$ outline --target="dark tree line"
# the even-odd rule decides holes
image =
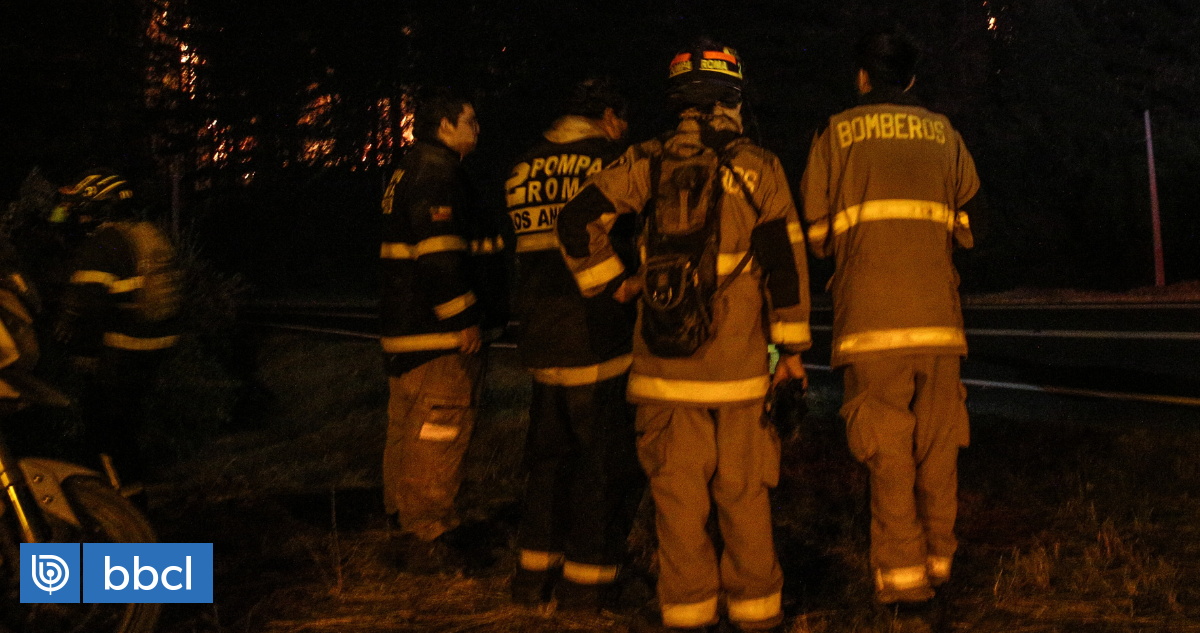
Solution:
[[[183,173],[189,214],[203,238],[229,266],[254,269],[263,286],[344,287],[348,275],[369,291],[371,260],[379,182],[398,146],[406,96],[443,84],[471,91],[478,100],[483,131],[480,149],[470,161],[488,203],[498,208],[506,164],[551,120],[562,87],[588,74],[609,74],[623,82],[633,101],[631,137],[642,139],[669,125],[661,111],[666,62],[677,49],[701,34],[735,45],[745,57],[751,133],[780,155],[792,179],[798,182],[812,136],[832,113],[852,104],[852,43],[865,28],[901,21],[929,51],[914,90],[932,107],[948,114],[975,154],[992,213],[978,220],[987,237],[961,264],[965,287],[976,290],[1031,285],[1121,289],[1153,283],[1142,111],[1153,115],[1168,282],[1200,278],[1200,217],[1191,211],[1200,200],[1193,183],[1200,164],[1200,11],[1186,0],[946,0],[798,2],[767,0],[731,5],[710,0],[652,3],[531,0],[519,2],[243,2],[232,0],[141,0],[134,2],[60,0],[46,5],[8,5],[0,60],[19,114],[0,123],[9,159],[1,175],[6,200],[34,163],[58,174],[86,157],[115,162],[149,181],[164,183],[171,167]],[[146,98],[148,63],[173,64],[181,41],[200,57],[195,90]],[[166,7],[165,39],[146,36],[147,21]],[[304,157],[314,141],[328,142],[325,158]],[[270,258],[299,264],[268,273]],[[385,130],[393,136],[391,150],[379,145]],[[248,255],[246,243],[260,244],[261,255]]]

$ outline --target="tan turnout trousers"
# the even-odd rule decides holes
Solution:
[[[460,523],[453,504],[462,480],[461,463],[469,443],[475,417],[473,397],[482,364],[479,358],[456,353],[439,357],[397,377],[389,377],[390,396],[388,410],[389,421],[383,463],[385,509],[388,514],[397,513],[401,529],[429,542]]]
[[[861,359],[849,365],[844,373],[845,397],[841,413],[847,424],[848,444],[854,456],[869,467],[872,511],[870,557],[876,585],[876,597],[880,602],[919,601],[933,596],[930,586],[946,581],[957,544],[953,531],[957,509],[957,453],[970,440],[959,356],[905,355]]]
[[[749,404],[729,405],[714,409],[641,403],[637,411],[638,451],[640,461],[649,478],[656,507],[660,573],[657,587],[664,625],[671,627],[696,627],[717,622],[718,595],[724,591],[731,621],[748,623],[767,621],[780,615],[783,576],[774,550],[768,489],[778,484],[780,444],[773,427],[762,423],[762,400]],[[712,502],[716,505],[719,526],[725,545],[720,562],[705,528]]]

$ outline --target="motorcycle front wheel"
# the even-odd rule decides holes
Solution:
[[[133,505],[105,482],[94,478],[77,476],[68,479],[62,483],[63,490],[82,527],[54,525],[55,542],[126,543],[157,542],[152,527]],[[155,604],[38,604],[21,606],[30,608],[24,615],[24,622],[20,630],[32,633],[152,633],[162,605]]]

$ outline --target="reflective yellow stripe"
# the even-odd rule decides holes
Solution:
[[[558,250],[559,246],[559,242],[556,233],[552,231],[546,231],[538,233],[521,235],[517,236],[517,241],[516,252],[520,253],[525,252],[548,250]]]
[[[416,259],[416,249],[411,245],[404,243],[393,243],[383,242],[381,249],[381,259],[387,259],[410,260]]]
[[[631,396],[670,401],[703,403],[710,402],[735,402],[764,397],[770,384],[770,377],[765,375],[746,379],[722,381],[704,381],[661,378],[631,374],[626,392]]]
[[[468,247],[466,241],[460,237],[452,235],[434,236],[433,237],[423,240],[416,245],[416,257],[439,252],[456,251],[467,251]]]
[[[439,333],[431,334],[400,336],[388,336],[380,338],[384,353],[401,353],[421,351],[428,351],[450,349],[456,349],[460,347],[459,333]]]
[[[717,269],[718,276],[731,274],[746,254],[746,251],[735,253],[722,253],[718,254]],[[749,268],[753,259],[752,257],[743,269],[743,271]]]
[[[418,439],[422,440],[444,442],[453,440],[458,437],[460,431],[458,427],[430,423],[426,423],[420,428]]]
[[[594,384],[620,375],[628,369],[632,362],[632,355],[623,355],[599,364],[580,367],[540,368],[530,369],[535,381],[542,384],[560,386],[576,386]]]
[[[952,558],[941,556],[928,556],[926,562],[926,567],[928,576],[945,579],[951,575]]]
[[[561,552],[547,552],[521,549],[519,556],[519,565],[521,569],[532,571],[546,571],[561,566],[564,560],[564,554]]]
[[[877,591],[893,590],[901,591],[928,586],[928,580],[925,566],[913,566],[886,570],[877,569],[875,577]]]
[[[781,611],[781,592],[777,592],[771,595],[756,599],[740,600],[728,599],[727,604],[729,619],[735,622],[753,622],[771,619],[778,615]]]
[[[615,255],[597,265],[575,274],[578,286],[584,290],[604,285],[621,274],[624,270],[624,266]]]
[[[943,225],[948,229],[952,228],[955,215],[945,204],[933,201],[900,199],[874,200],[849,207],[837,213],[833,221],[833,233],[838,235],[863,222],[887,220],[916,220],[929,221]]]
[[[957,213],[956,220],[956,224],[965,228],[970,228],[968,213],[961,211]]]
[[[143,287],[145,278],[141,276],[137,276],[129,278],[115,281],[109,286],[109,293],[121,293],[133,291]]]
[[[771,341],[776,344],[798,344],[811,343],[811,334],[808,322],[776,322],[771,324],[770,329],[770,333]]]
[[[792,244],[802,244],[804,241],[804,233],[801,224],[798,222],[787,222],[787,229],[789,240]]]
[[[578,563],[567,560],[563,566],[563,578],[576,584],[585,585],[596,585],[612,583],[617,577],[619,570],[619,566],[593,565]]]
[[[918,327],[868,331],[841,336],[836,343],[836,348],[839,353],[853,353],[919,347],[933,347],[966,346],[965,334],[962,329],[953,327]]]
[[[406,243],[384,242],[381,247],[381,258],[387,259],[412,260],[424,255],[440,252],[455,251],[468,251],[468,244],[463,238],[452,235],[442,235],[423,240],[414,246]]]
[[[109,287],[118,280],[117,276],[106,272],[91,270],[80,270],[74,272],[70,279],[70,283],[76,284],[97,283]]]
[[[470,252],[474,255],[487,255],[499,252],[503,249],[504,243],[502,237],[498,236],[494,238],[488,238],[477,240],[473,240],[470,245]]]
[[[434,306],[433,310],[439,320],[445,320],[460,314],[476,303],[476,298],[473,292],[469,292],[447,302]]]
[[[112,332],[106,332],[103,336],[103,344],[108,347],[120,349],[139,351],[149,351],[169,348],[175,345],[179,337],[175,335],[151,338],[140,338]]]
[[[809,241],[813,243],[819,243],[824,241],[828,234],[829,230],[829,223],[827,218],[826,218],[810,226],[807,234]]]
[[[663,625],[667,627],[694,628],[717,623],[717,597],[715,596],[702,602],[683,604],[661,604]]]

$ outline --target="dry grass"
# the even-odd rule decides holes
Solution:
[[[216,542],[217,609],[168,608],[162,633],[235,632],[516,631],[626,631],[633,609],[589,618],[514,607],[506,601],[506,578],[516,564],[511,549],[497,548],[495,563],[468,576],[414,576],[399,570],[382,517],[379,484],[387,388],[375,344],[279,336],[263,341],[259,377],[275,393],[275,406],[260,428],[219,438],[193,459],[163,474],[165,483],[155,489],[154,517],[165,539]],[[993,632],[1118,631],[1200,631],[1200,428],[1158,418],[1154,407],[1132,407],[1103,421],[1084,415],[1051,420],[1029,412],[1010,417],[978,412],[973,417],[973,445],[960,456],[960,549],[952,585],[942,592],[948,630]],[[842,396],[837,381],[817,376],[809,396],[810,412],[785,442],[782,482],[773,494],[777,545],[785,573],[785,608],[792,633],[844,633],[873,630],[866,554],[868,515],[866,471],[850,457],[836,412]],[[461,503],[468,518],[492,520],[510,546],[523,479],[520,466],[528,398],[527,378],[513,366],[512,351],[498,350],[492,357],[483,411],[470,452]],[[645,575],[653,571],[653,532],[645,511],[631,538],[632,567]]]

